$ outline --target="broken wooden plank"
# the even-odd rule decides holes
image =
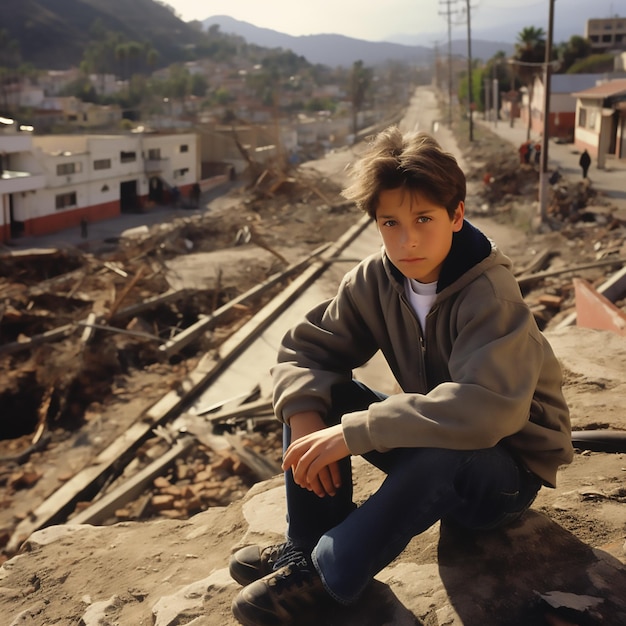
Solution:
[[[43,343],[50,342],[65,338],[75,331],[76,326],[73,324],[67,324],[62,326],[31,337],[23,341],[18,341],[5,344],[0,346],[0,354],[13,354],[28,349],[32,348]]]
[[[554,256],[554,252],[548,249],[544,249],[535,256],[532,261],[518,271],[514,272],[515,276],[518,277],[529,275],[535,273],[544,267],[551,257]]]
[[[112,326],[101,324],[85,322],[81,321],[76,324],[82,327],[100,330],[115,334],[121,334],[156,342],[162,343],[163,340],[158,336],[143,332],[117,328]]]
[[[93,311],[88,316],[83,326],[83,332],[81,335],[81,342],[86,345],[93,338],[97,316]]]
[[[183,299],[191,294],[193,290],[185,289],[171,290],[159,295],[147,299],[138,303],[118,310],[110,317],[110,321],[114,321],[126,317],[133,317],[139,314],[170,302]]]
[[[206,420],[212,423],[226,422],[227,421],[234,418],[243,418],[252,415],[273,413],[273,406],[271,400],[262,399],[254,402],[247,403],[236,407],[232,409],[226,409],[218,411],[205,417]]]
[[[128,278],[128,273],[118,267],[113,263],[109,262],[104,262],[103,264],[104,268],[105,268],[115,273],[124,278]]]
[[[177,458],[187,452],[195,442],[195,438],[191,436],[184,436],[170,450],[112,491],[69,520],[73,524],[100,524],[113,517],[116,510],[128,502],[138,497],[156,477],[162,475],[164,470]]]
[[[252,449],[243,445],[240,434],[235,435],[228,433],[224,433],[224,437],[229,444],[245,465],[253,471],[260,480],[266,480],[271,478],[282,472],[282,468],[276,463]]]
[[[133,277],[129,282],[124,288],[120,294],[115,300],[110,309],[107,315],[107,319],[109,320],[113,317],[123,301],[130,292],[134,287],[142,276],[144,271],[144,266],[141,266]]]
[[[199,320],[195,324],[182,331],[159,347],[159,351],[168,357],[175,354],[195,340],[236,306],[260,295],[282,281],[290,275],[305,266],[313,259],[328,249],[329,243],[318,248],[303,260],[287,267],[284,271],[275,274],[262,283],[256,286],[232,300],[216,310],[211,314]]]
[[[622,258],[616,258],[612,259],[606,259],[599,261],[578,265],[553,270],[549,270],[519,277],[517,279],[519,286],[528,286],[528,285],[546,278],[572,272],[577,272],[588,269],[617,265],[622,265],[626,264],[626,259]]]

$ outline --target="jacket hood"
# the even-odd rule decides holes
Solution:
[[[445,298],[461,289],[492,266],[502,265],[510,269],[512,264],[509,258],[504,255],[488,237],[464,218],[462,229],[453,234],[452,245],[449,253],[443,263],[437,285],[438,299]],[[400,292],[404,292],[404,277],[400,270],[391,263],[383,248],[383,263],[388,274],[396,289]]]

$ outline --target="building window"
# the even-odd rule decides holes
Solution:
[[[121,163],[127,163],[136,161],[136,152],[132,151],[127,152],[123,150],[120,154],[120,159]]]
[[[109,169],[111,168],[111,159],[96,159],[93,164],[94,170],[98,170]]]
[[[161,160],[161,152],[160,148],[154,148],[148,150],[148,159],[151,160]]]
[[[612,39],[612,38],[610,34],[606,34],[602,36],[602,42],[605,43],[610,43]]]
[[[182,153],[184,153],[188,152],[188,145],[186,144],[184,144],[180,146],[180,152]]]
[[[586,124],[587,114],[587,112],[585,108],[580,108],[579,113],[578,126],[582,128],[585,128]]]
[[[57,176],[70,175],[81,171],[81,163],[63,163],[56,166]]]
[[[180,168],[182,169],[174,170],[174,178],[182,177],[186,175],[189,171],[189,168]]]
[[[75,206],[77,203],[76,192],[70,192],[62,194],[55,196],[55,206],[56,210],[60,210],[68,207]]]

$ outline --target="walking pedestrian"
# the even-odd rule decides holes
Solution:
[[[582,169],[582,175],[583,179],[586,179],[591,162],[591,158],[586,148],[581,155],[579,160],[579,164]]]

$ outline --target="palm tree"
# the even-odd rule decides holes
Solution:
[[[530,140],[532,106],[531,106],[534,88],[534,81],[537,76],[541,75],[545,58],[545,50],[546,42],[544,28],[529,27],[525,27],[518,33],[516,45],[516,50],[513,60],[517,75],[521,83],[527,87],[528,91],[528,115],[527,140]]]

